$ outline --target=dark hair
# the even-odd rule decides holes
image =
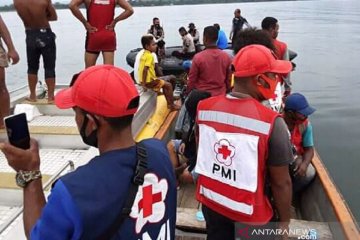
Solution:
[[[120,131],[126,128],[127,127],[131,126],[134,115],[130,115],[118,117],[104,117],[103,115],[104,120],[108,123],[111,128],[116,131]],[[140,99],[139,95],[131,100],[127,108],[128,110],[130,109],[137,108],[139,104]],[[93,115],[92,114],[82,109],[83,112],[86,113]]]
[[[182,31],[186,32],[188,31],[184,28],[186,27],[181,26],[183,27],[180,27],[178,31],[181,32]]]
[[[154,17],[153,20],[153,22],[157,20],[159,20],[159,18],[158,17]]]
[[[154,37],[152,36],[154,35],[149,34],[147,35],[142,36],[141,41],[143,48],[145,49],[146,46],[150,45],[150,44]]]
[[[216,28],[217,28],[218,32],[220,29],[220,25],[217,23],[216,22],[213,26]]]
[[[241,13],[241,10],[238,8],[239,9],[235,9],[236,14],[237,13]]]
[[[206,38],[209,42],[216,43],[216,42],[218,38],[218,34],[219,30],[216,27],[212,26],[208,26],[204,28],[204,33],[203,33]]]
[[[75,83],[79,76],[82,72],[83,71],[80,72],[73,75],[69,86],[72,87]]]
[[[266,17],[262,20],[261,27],[262,25],[262,29],[266,30],[275,29],[276,25],[278,22],[278,20],[276,18],[272,17]]]
[[[268,48],[273,51],[275,51],[275,48],[272,40],[268,33],[267,33],[263,30],[258,29],[254,28],[247,28],[237,33],[234,40],[234,44],[233,49],[235,54],[239,51],[244,47],[253,44],[257,44],[262,45]]]

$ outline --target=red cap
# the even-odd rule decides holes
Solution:
[[[129,109],[129,103],[135,98],[140,97],[131,77],[126,71],[111,65],[101,65],[88,68],[80,74],[72,87],[62,90],[55,95],[55,104],[61,109],[71,108],[76,106],[91,113],[107,117],[119,117],[134,114],[137,110],[137,105]]]
[[[289,73],[292,69],[292,65],[290,61],[278,60],[277,61],[271,50],[264,46],[253,44],[255,45],[250,45],[243,48],[238,52],[234,58],[232,63],[235,69],[234,74],[235,77],[248,77],[268,72],[284,74]]]

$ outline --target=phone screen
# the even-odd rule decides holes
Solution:
[[[25,113],[19,113],[21,114],[13,115],[9,116],[5,118],[5,124],[7,131],[9,142],[13,145],[19,148],[26,149],[30,148],[30,136],[27,122]]]

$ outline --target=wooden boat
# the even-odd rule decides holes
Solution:
[[[344,199],[337,189],[320,158],[317,152],[313,160],[313,164],[317,172],[316,178],[297,200],[298,206],[293,209],[290,229],[296,229],[300,231],[290,231],[290,239],[332,239],[336,240],[345,239],[360,239],[360,233],[359,228],[353,216]],[[46,104],[43,100],[35,104],[44,115],[34,119],[29,123],[31,135],[39,141],[41,147],[40,152],[42,162],[41,169],[44,174],[43,179],[45,193],[48,195],[51,184],[60,176],[75,168],[88,162],[98,151],[83,144],[77,130],[72,111],[59,110],[53,105]],[[154,137],[166,141],[173,137],[173,127],[177,113],[168,111],[164,97],[150,91],[141,94],[140,108],[135,117],[133,125],[136,141],[150,137]],[[24,234],[22,220],[22,190],[16,187],[14,179],[14,171],[7,166],[4,156],[0,152],[0,239],[7,240],[24,239]],[[195,184],[181,185],[178,192],[177,205],[176,239],[206,239],[205,223],[196,219],[195,214],[200,208],[199,204],[195,199]],[[23,102],[28,93],[25,89],[19,89],[11,94],[12,105]],[[0,140],[7,138],[4,130],[0,130]],[[308,235],[308,229],[314,229],[316,233],[316,238],[312,235]]]

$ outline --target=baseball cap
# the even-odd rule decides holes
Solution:
[[[82,109],[91,113],[107,117],[120,117],[134,114],[137,110],[139,104],[133,104],[139,97],[138,92],[129,74],[122,69],[109,65],[101,65],[88,68],[79,74],[73,86],[62,90],[55,95],[55,105],[61,109],[65,109],[77,106]]]
[[[300,113],[305,116],[309,116],[310,115],[317,110],[308,104],[308,102],[305,97],[305,96],[299,93],[293,93],[286,98],[285,105],[285,111],[289,111],[289,110]]]
[[[233,60],[232,64],[234,68],[234,77],[248,77],[267,72],[284,74],[289,73],[292,69],[292,65],[290,61],[281,60],[277,60],[273,54],[271,50],[266,47],[261,45],[253,44],[254,45],[249,45],[241,49],[236,55]]]

